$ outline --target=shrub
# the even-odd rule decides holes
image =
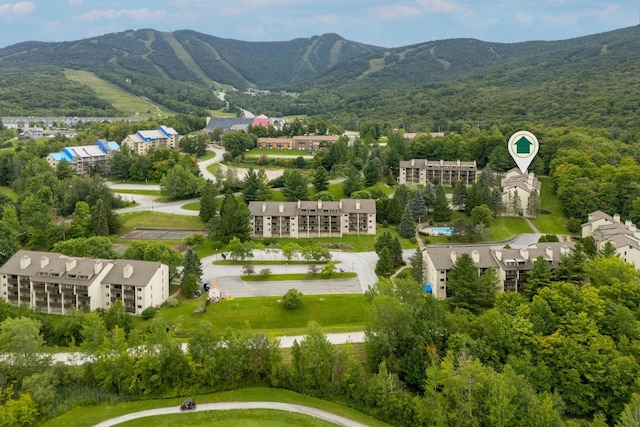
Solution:
[[[312,264],[308,266],[308,274],[312,275],[312,276],[318,273],[319,269],[317,265],[313,264]]]
[[[259,273],[260,276],[266,279],[268,277],[272,274],[272,270],[268,268],[263,268],[265,269],[261,269]]]
[[[566,227],[569,232],[573,234],[578,234],[581,230],[582,225],[581,223],[578,219],[574,218],[570,218],[567,222]]]
[[[147,307],[141,314],[141,317],[146,320],[150,320],[150,319],[154,318],[158,311],[158,309],[154,307],[150,306],[151,307]]]
[[[414,237],[410,237],[409,239],[411,243],[415,243],[413,244],[417,243],[417,239]]]
[[[298,289],[292,288],[287,291],[283,298],[284,308],[288,310],[294,310],[300,308],[303,304],[303,295]]]
[[[242,267],[242,273],[245,275],[251,275],[255,273],[255,269],[253,265],[249,264],[247,264]]]
[[[214,251],[216,251],[220,250],[224,247],[224,243],[222,241],[216,240],[211,243],[211,245]]]
[[[176,298],[170,298],[167,303],[168,306],[171,307],[177,307],[179,304],[179,300]]]
[[[277,240],[276,239],[272,237],[268,237],[268,238],[263,239],[262,243],[266,246],[274,246],[277,244]]]

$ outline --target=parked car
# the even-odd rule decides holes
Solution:
[[[185,401],[181,404],[180,409],[182,411],[191,410],[195,410],[196,408],[196,404],[193,398],[188,398],[184,400]]]

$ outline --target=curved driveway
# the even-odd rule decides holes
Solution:
[[[276,402],[261,402],[226,402],[198,404],[196,410],[187,412],[196,412],[220,410],[266,409],[292,412],[306,415],[327,421],[339,426],[350,427],[366,427],[367,425],[352,420],[320,409],[301,405]],[[142,411],[124,415],[107,420],[95,425],[94,427],[108,427],[136,419],[148,417],[182,413],[179,407],[173,406]]]

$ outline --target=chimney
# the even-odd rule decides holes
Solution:
[[[267,208],[266,202],[263,202],[262,208],[262,212],[265,212],[266,210],[266,206]]]
[[[569,252],[569,247],[566,245],[562,245],[561,248],[560,253],[561,251],[561,255],[567,255]]]
[[[133,266],[130,264],[128,264],[124,267],[123,272],[124,278],[127,279],[131,278],[133,273]]]
[[[341,211],[343,207],[342,204],[342,198],[339,202],[339,210]]]
[[[284,212],[284,205],[283,203],[279,203],[278,211],[281,213]]]
[[[457,166],[460,167],[461,162],[460,161],[458,158],[457,162]]]
[[[444,161],[442,158],[440,161],[440,165],[443,166],[444,165]]]
[[[494,252],[495,256],[498,261],[501,261],[502,259],[502,250],[500,249],[496,249]]]
[[[301,201],[299,200],[298,199],[297,206],[299,210],[301,206]]]
[[[322,209],[322,200],[318,200],[318,209]]]
[[[551,247],[547,246],[545,249],[546,254],[548,258],[553,259],[553,249]]]
[[[40,268],[42,268],[46,267],[49,263],[49,258],[47,256],[43,256],[41,259],[40,264]]]
[[[415,166],[415,159],[411,159],[411,166]]]
[[[479,263],[480,259],[480,255],[478,250],[473,250],[471,254],[473,262],[475,263]]]
[[[31,259],[29,255],[23,255],[20,259],[20,269],[25,269],[30,265]]]
[[[619,214],[614,214],[613,218],[615,222],[619,222],[621,221],[620,216]]]
[[[451,251],[450,255],[452,263],[456,264],[455,263],[457,259],[457,253],[455,251]]]
[[[94,274],[99,274],[102,269],[102,261],[100,260],[96,260],[94,264]]]
[[[68,258],[66,262],[66,271],[68,272],[75,268],[77,263],[75,258]]]
[[[631,220],[625,220],[625,223],[624,223],[627,228],[631,228],[629,227],[633,224]]]
[[[360,210],[360,200],[356,200],[355,205],[356,210]]]
[[[524,248],[520,250],[520,254],[523,259],[528,260],[529,258],[529,253],[528,249]]]

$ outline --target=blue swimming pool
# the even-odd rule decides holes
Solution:
[[[431,227],[430,232],[430,234],[435,235],[450,235],[452,234],[454,230],[450,227]]]

